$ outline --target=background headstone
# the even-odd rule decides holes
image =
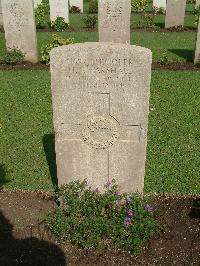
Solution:
[[[0,27],[3,26],[3,20],[2,7],[1,0],[0,1]]]
[[[34,0],[34,8],[37,8],[37,5],[41,4],[42,0]]]
[[[196,43],[195,54],[194,62],[195,64],[199,62],[200,62],[200,16],[199,18],[198,26],[197,35]]]
[[[161,8],[164,10],[166,10],[166,0],[153,0],[153,7],[155,10],[159,10]]]
[[[200,5],[200,0],[196,0],[196,3],[195,8],[198,8]]]
[[[186,0],[167,0],[167,4],[165,22],[165,28],[176,27],[180,26],[184,26],[184,22],[186,5]]]
[[[131,5],[131,1],[129,0],[123,1],[125,0],[100,0],[98,3],[98,13],[99,41],[102,42],[128,43],[130,42],[130,25]]]
[[[83,10],[83,0],[70,0],[70,6],[76,6],[80,8],[82,14]]]
[[[65,20],[65,22],[69,22],[69,4],[68,0],[49,0],[50,8],[50,19],[51,21],[55,21],[57,17],[63,17]]]
[[[25,60],[34,63],[38,61],[37,50],[37,42],[36,35],[35,18],[33,8],[33,0],[2,0],[3,20],[5,33],[6,45],[7,49],[18,49],[25,53]]]
[[[53,105],[54,126],[56,139],[56,151],[57,171],[58,181],[59,185],[78,179],[82,180],[86,178],[92,186],[102,188],[107,181],[115,178],[122,191],[143,191],[147,137],[149,104],[152,54],[150,50],[145,48],[125,44],[103,43],[86,43],[80,44],[68,45],[53,49],[51,53],[51,74]]]

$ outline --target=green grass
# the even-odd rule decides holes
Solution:
[[[200,96],[199,91],[200,87],[199,72],[187,72],[153,71],[152,75],[151,94],[151,110],[149,121],[148,151],[145,184],[145,192],[167,192],[200,193],[200,128],[199,123],[200,103]],[[9,181],[4,185],[9,188],[37,189],[52,190],[53,188],[52,182],[45,153],[45,149],[50,162],[51,170],[54,173],[52,147],[53,149],[53,135],[51,98],[50,83],[50,73],[47,71],[2,71],[0,74],[0,93],[1,97],[0,114],[0,133],[1,147],[0,151],[1,165],[0,170],[1,176],[5,171],[5,179]]]
[[[26,72],[1,72],[0,75],[1,85],[0,92],[1,98],[0,113],[0,130],[1,148],[0,155],[1,161],[4,165],[4,169],[6,172],[6,179],[11,180],[12,181],[7,183],[8,187],[16,188],[45,189],[47,190],[52,188],[51,178],[50,177],[43,146],[43,136],[53,131],[51,121],[52,121],[51,98],[49,73],[46,71],[28,71]]]
[[[192,61],[194,56],[195,43],[196,39],[196,32],[171,32],[163,33],[155,32],[151,33],[147,32],[132,32],[131,35],[131,44],[139,45],[148,48],[152,50],[153,56],[153,60],[157,61],[161,58],[163,53],[166,52],[169,60],[174,61]],[[74,38],[75,42],[93,42],[98,41],[98,33],[96,32],[86,33],[88,32],[73,32],[71,33],[57,33],[67,37]],[[38,40],[38,50],[40,51],[41,46],[47,43],[51,40],[52,33],[47,33],[37,32]],[[5,45],[4,34],[0,32],[0,57],[1,59],[6,50]]]
[[[171,192],[194,193],[200,193],[200,126],[199,122],[200,104],[200,85],[199,72],[170,72],[154,71],[151,87],[151,110],[149,121],[148,155],[145,187],[148,192],[153,191],[162,192],[166,191]]]
[[[70,25],[71,27],[84,28],[85,26],[83,22],[82,21],[82,17],[86,15],[87,14],[70,14]],[[184,22],[185,27],[188,27],[196,29],[197,27],[195,24],[195,16],[191,14],[187,14],[185,17],[185,24]],[[165,19],[165,15],[156,15],[154,18],[154,22],[156,26],[163,28],[164,28]],[[132,14],[131,17],[131,27],[138,27],[138,23],[141,19],[141,15],[137,14]],[[97,26],[96,27],[97,29]]]

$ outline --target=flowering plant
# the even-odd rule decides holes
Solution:
[[[121,194],[119,191],[115,180],[108,181],[105,185],[103,190],[90,188],[86,181],[75,181],[61,187],[57,195],[59,200],[60,205],[54,213],[50,213],[46,219],[46,222],[51,231],[56,235],[59,240],[66,241],[76,244],[83,248],[108,248],[108,247],[125,249],[134,253],[138,251],[142,244],[152,235],[162,229],[162,226],[153,218],[153,208],[138,194],[127,195],[126,193]]]

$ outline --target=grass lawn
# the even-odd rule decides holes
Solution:
[[[176,61],[192,61],[194,56],[195,43],[196,39],[196,32],[169,32],[165,33],[153,32],[152,33],[148,32],[131,32],[131,44],[134,44],[146,47],[152,50],[153,54],[153,60],[156,61],[160,59],[165,51],[169,60]],[[87,32],[74,32],[70,33],[57,33],[66,37],[74,38],[75,42],[93,42],[98,41],[98,33],[96,32],[87,33]],[[53,33],[47,32],[37,32],[38,40],[38,50],[40,51],[41,46],[49,42]],[[6,51],[5,44],[4,34],[0,32],[0,59]]]
[[[88,15],[86,14],[70,14],[70,26],[73,27],[81,28],[85,27],[84,23],[82,21],[82,17]],[[197,27],[197,25],[195,23],[195,16],[192,14],[187,14],[186,13],[184,26],[187,27],[196,29]],[[144,26],[144,19],[142,20],[142,18],[140,14],[132,14],[131,17],[131,27],[139,27],[138,21],[142,21],[142,26],[143,24]],[[156,15],[154,18],[153,23],[154,21],[155,26],[159,27],[164,28],[165,19],[165,15]],[[97,29],[97,24],[96,27]],[[94,13],[93,15],[95,15]]]
[[[151,94],[151,110],[149,120],[148,152],[146,169],[145,184],[145,192],[167,192],[198,193],[200,189],[200,128],[199,123],[200,103],[200,96],[199,91],[200,87],[199,72],[187,72],[153,71],[152,75]],[[54,176],[53,131],[50,83],[50,73],[47,71],[2,71],[0,74],[0,93],[1,97],[0,114],[0,138],[1,142],[0,157],[1,182],[4,183],[3,175],[8,182],[4,185],[9,188],[40,189],[49,190],[53,189],[51,177],[47,161],[47,158],[50,163],[51,174]]]

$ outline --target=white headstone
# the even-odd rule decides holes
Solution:
[[[200,0],[196,0],[196,3],[195,8],[197,9],[200,5]]]
[[[53,111],[56,146],[56,156],[58,183],[60,185],[78,179],[80,180],[87,179],[92,187],[97,187],[102,188],[105,183],[109,180],[116,179],[122,191],[130,192],[135,191],[143,192],[147,138],[149,104],[152,54],[149,49],[144,48],[127,44],[107,43],[86,43],[63,46],[56,48],[51,51],[51,76],[53,103]]]
[[[125,0],[100,0],[98,3],[98,14],[99,36],[99,41],[102,42],[128,43],[130,42],[130,25],[131,5],[131,1],[129,0],[123,1]]]
[[[2,0],[3,19],[4,25],[6,44],[7,49],[17,49],[22,51],[25,55],[25,60],[34,63],[38,61],[37,48],[36,28],[35,23],[35,19],[33,7],[33,0]]]
[[[3,26],[3,18],[2,9],[1,0],[0,1],[0,27]]]
[[[69,4],[68,0],[49,0],[50,8],[50,19],[51,21],[55,21],[57,17],[63,17],[65,20],[65,22],[69,22]]]
[[[83,12],[83,0],[70,0],[70,6],[75,6],[80,8],[82,14]]]
[[[166,0],[153,0],[153,7],[155,10],[159,10],[161,7],[165,12],[166,8]]]
[[[186,0],[167,0],[167,4],[165,20],[165,28],[169,28],[174,27],[184,26],[184,22],[186,5]]]
[[[197,36],[196,42],[195,55],[194,62],[195,64],[199,62],[200,64],[200,18],[199,16],[199,21],[198,25]]]

